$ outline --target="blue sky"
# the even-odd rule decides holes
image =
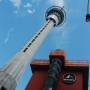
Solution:
[[[47,8],[53,5],[58,3],[59,0],[0,0],[0,67],[1,67],[7,63],[10,58],[24,46],[27,41],[38,31],[43,24],[45,20],[45,15],[44,15]],[[48,59],[48,54],[51,50],[58,49],[63,49],[65,50],[67,55],[67,59],[74,60],[89,60],[90,63],[90,41],[89,43],[90,37],[90,23],[86,23],[85,21],[86,9],[87,0],[65,0],[65,5],[66,17],[67,15],[65,22],[62,26],[54,28],[48,35],[44,42],[36,53],[33,58],[40,59]],[[21,78],[19,82],[16,90],[24,90],[25,87],[29,80],[31,76],[31,71],[29,66],[28,65],[27,69],[24,74]],[[90,85],[90,78],[89,80],[89,87]],[[90,90],[90,86],[89,89]]]

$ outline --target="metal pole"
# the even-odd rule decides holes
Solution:
[[[52,63],[50,64],[47,76],[45,81],[43,90],[56,90],[56,87],[58,79],[60,74],[59,73],[61,72],[63,64],[62,60],[59,59],[61,58],[56,58],[58,57],[52,59]],[[64,61],[64,60],[63,59],[63,61]]]

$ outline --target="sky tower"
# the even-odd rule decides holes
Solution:
[[[32,58],[36,51],[39,47],[43,41],[44,39],[52,28],[56,26],[61,25],[64,21],[65,17],[65,13],[63,7],[54,6],[50,8],[46,11],[45,18],[46,16],[46,21],[44,25],[30,40],[31,41],[28,41],[24,47],[17,53],[16,54],[14,57],[12,57],[10,61],[1,69],[0,74],[0,90],[15,90],[17,83],[20,77],[24,71],[26,66],[28,65],[26,64],[29,64]]]

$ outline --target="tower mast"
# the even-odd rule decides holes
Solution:
[[[59,25],[63,23],[65,16],[64,10],[63,7],[54,6],[50,8],[49,8],[46,13],[46,21],[44,25],[32,38],[14,57],[6,64],[0,72],[0,90],[15,90],[17,82],[25,69],[25,68],[30,62],[30,61],[37,50],[47,35],[52,28]]]

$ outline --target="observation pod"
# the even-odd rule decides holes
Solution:
[[[46,12],[46,15],[45,16],[47,21],[49,19],[54,21],[55,25],[53,26],[57,26],[63,24],[65,20],[66,16],[64,9],[64,8],[58,6],[54,6],[50,7]]]

